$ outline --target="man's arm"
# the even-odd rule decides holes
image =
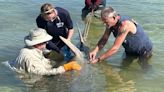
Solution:
[[[29,73],[31,73],[39,75],[55,75],[60,74],[65,72],[65,70],[63,66],[60,66],[57,68],[48,69],[44,67],[49,67],[50,68],[51,65],[49,64],[44,64],[39,62],[43,62],[43,61],[41,61],[33,57],[31,57],[28,55],[26,55],[24,59],[27,61],[25,61],[26,65],[25,63],[27,69],[25,70]],[[47,60],[49,59],[45,59],[44,58],[44,62],[51,62]]]
[[[68,30],[67,39],[71,41],[71,39],[73,35],[74,31],[73,27],[73,23],[70,15],[68,11],[66,9],[65,13],[66,17],[66,26]]]
[[[97,47],[98,45],[98,50],[101,50],[104,46],[108,40],[108,39],[110,35],[111,31],[109,31],[106,27],[106,29],[102,37],[101,38],[98,42]]]
[[[112,47],[99,57],[99,60],[103,60],[111,56],[116,53],[121,46],[126,37],[129,32],[129,29],[127,25],[126,24],[120,27],[118,36],[116,38],[114,43]]]
[[[90,61],[93,61],[95,59],[97,52],[103,48],[107,41],[109,37],[111,32],[109,32],[106,28],[106,30],[101,38],[93,51],[92,50],[89,54]]]
[[[67,39],[71,41],[72,35],[73,37],[74,29],[70,29],[69,28],[68,33]]]

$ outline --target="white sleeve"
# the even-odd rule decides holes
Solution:
[[[47,59],[44,58],[44,59],[37,58],[33,55],[30,53],[24,53],[24,60],[23,58],[24,64],[21,65],[24,65],[24,71],[25,69],[28,73],[32,73],[40,75],[53,75],[60,74],[65,72],[65,70],[63,66],[61,66],[57,68],[52,68],[51,64],[49,63]]]
[[[33,66],[29,68],[28,71],[28,72],[40,75],[53,75],[60,74],[65,72],[65,70],[63,66],[61,66],[57,68],[47,69],[37,66],[31,65]]]
[[[59,66],[58,68],[53,68],[47,69],[44,67],[42,67],[42,65],[32,63],[28,62],[26,62],[27,71],[30,73],[32,73],[40,75],[53,75],[60,74],[65,72],[65,70],[63,66]]]

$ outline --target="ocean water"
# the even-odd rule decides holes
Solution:
[[[75,71],[75,76],[70,75],[73,73],[68,73],[61,75],[53,76],[49,77],[45,77],[40,81],[27,86],[25,82],[17,77],[17,74],[14,73],[2,64],[0,64],[0,92],[35,92],[39,91],[44,92],[163,92],[164,88],[164,79],[163,81],[164,73],[163,67],[164,65],[163,59],[164,53],[164,43],[163,45],[164,37],[164,31],[163,33],[164,26],[163,19],[164,11],[164,1],[160,0],[107,0],[107,6],[111,6],[119,13],[123,15],[127,15],[133,17],[136,21],[142,25],[145,31],[149,36],[153,43],[153,56],[149,61],[152,66],[152,70],[146,73],[141,70],[139,65],[134,61],[128,69],[121,69],[111,65],[119,65],[123,53],[123,49],[121,48],[118,53],[102,63],[94,65],[90,68],[88,64],[85,72],[79,77]],[[84,6],[84,0],[23,0],[0,0],[0,54],[0,63],[8,60],[12,60],[16,57],[20,50],[24,45],[23,39],[28,33],[31,29],[36,28],[35,19],[40,12],[40,7],[43,3],[48,2],[52,3],[56,6],[63,7],[69,11],[73,21],[78,23],[81,30],[85,29],[84,28],[84,24],[81,20],[81,10]],[[90,48],[93,48],[102,34],[104,27],[97,19],[95,24],[93,19],[91,26],[91,30],[89,34],[89,38],[88,43]],[[113,37],[111,36],[107,44],[102,52],[108,49],[113,43]],[[73,43],[78,43],[78,33],[76,30],[73,39]],[[77,26],[75,24],[74,28],[77,30]]]

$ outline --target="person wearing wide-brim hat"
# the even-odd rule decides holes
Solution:
[[[15,60],[9,63],[12,69],[22,73],[23,72],[35,74],[42,75],[54,75],[64,73],[65,71],[74,70],[80,70],[81,68],[79,64],[76,63],[78,62],[72,61],[69,63],[62,65],[64,66],[60,66],[57,68],[52,68],[54,67],[50,64],[50,60],[45,58],[43,54],[43,49],[45,49],[46,45],[47,42],[52,39],[52,35],[51,37],[44,29],[38,28],[31,31],[30,31],[29,35],[25,37],[24,41],[26,46],[22,49],[21,50],[19,54]]]

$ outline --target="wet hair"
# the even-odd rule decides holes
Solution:
[[[101,18],[103,19],[107,19],[105,18],[111,17],[115,18],[117,15],[116,11],[110,6],[106,8],[104,8],[101,12]]]

